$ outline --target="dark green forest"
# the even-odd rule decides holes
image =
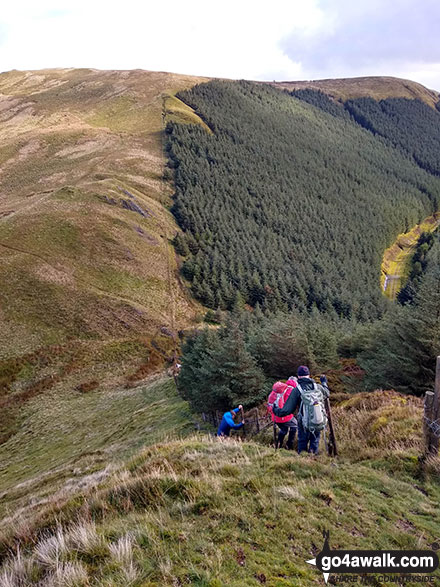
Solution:
[[[431,236],[419,242],[413,261],[406,299],[403,292],[399,304],[392,304],[381,294],[379,277],[383,252],[397,237],[439,208],[440,180],[437,176],[440,129],[440,113],[416,101],[395,99],[376,102],[365,99],[336,104],[321,92],[302,90],[291,93],[256,83],[214,81],[181,93],[179,97],[196,111],[212,131],[211,135],[199,126],[169,123],[166,130],[166,148],[175,179],[174,214],[183,232],[175,237],[175,248],[184,259],[182,270],[196,298],[209,308],[207,319],[221,323],[220,329],[195,332],[184,344],[181,390],[197,409],[222,409],[238,401],[254,404],[260,402],[274,379],[292,375],[300,363],[307,363],[316,371],[334,368],[342,357],[355,358],[365,371],[366,388],[393,387],[418,394],[432,382],[434,359],[440,338],[435,319],[436,290],[440,287],[439,242]]]
[[[420,395],[433,385],[435,374],[435,360],[440,350],[440,239],[436,237],[426,255],[426,271],[419,279],[411,304],[391,306],[382,319],[364,323],[332,318],[315,310],[310,313],[301,313],[295,309],[291,313],[232,312],[217,330],[202,329],[191,334],[183,344],[183,364],[179,380],[179,389],[197,411],[222,410],[241,403],[249,407],[260,404],[266,398],[274,381],[294,375],[299,364],[308,364],[314,373],[326,372],[335,368],[341,358],[355,358],[365,373],[363,381],[347,380],[345,389],[352,392],[361,389],[391,389]]]
[[[351,340],[355,344],[351,351],[357,355],[358,363],[366,370],[365,386],[369,389],[386,389],[393,388],[399,391],[420,395],[433,386],[435,375],[436,356],[440,355],[440,239],[436,236],[429,251],[425,253],[425,272],[419,277],[410,303],[403,305],[397,304],[388,311],[383,319],[359,328],[356,334]]]
[[[363,98],[355,100],[350,100],[345,103],[345,107],[357,122],[375,134],[386,138],[397,148],[410,155],[420,167],[435,175],[440,175],[440,118],[439,113],[421,101],[404,98],[396,98],[376,101],[371,98]]]
[[[382,254],[399,232],[411,227],[436,209],[440,193],[440,182],[384,139],[372,135],[348,116],[336,116],[287,93],[270,87],[244,82],[210,82],[178,95],[181,99],[195,109],[212,130],[210,135],[198,126],[169,124],[167,128],[167,149],[175,174],[176,193],[173,211],[185,235],[176,238],[176,248],[186,259],[182,270],[195,296],[209,308],[231,309],[237,304],[259,305],[266,310],[310,310],[316,306],[320,312],[364,320],[381,317],[387,305],[378,285]]]

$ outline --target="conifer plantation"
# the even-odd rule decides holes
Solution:
[[[383,252],[397,236],[437,209],[440,192],[440,181],[420,167],[408,153],[361,127],[343,108],[317,92],[305,92],[304,99],[273,88],[247,82],[209,82],[182,93],[178,96],[194,109],[212,130],[211,135],[199,126],[169,124],[167,148],[171,164],[174,168],[176,191],[173,211],[185,235],[176,239],[177,252],[185,256],[183,271],[196,297],[209,308],[232,309],[239,301],[271,311],[297,309],[304,311],[313,309],[346,318],[368,320],[380,317],[387,306],[380,290],[379,277]],[[433,116],[440,117],[433,109]]]
[[[209,309],[207,320],[222,323],[221,329],[193,334],[184,344],[184,364],[180,379],[185,395],[197,409],[223,409],[234,403],[259,404],[275,378],[290,376],[301,362],[321,371],[335,366],[341,357],[356,358],[366,373],[366,388],[391,387],[419,394],[434,381],[434,358],[440,339],[437,324],[426,323],[438,312],[438,239],[430,234],[421,236],[412,260],[409,281],[395,306],[384,297],[380,285],[380,268],[384,251],[399,235],[439,209],[440,195],[439,165],[440,113],[417,100],[391,98],[380,102],[367,98],[338,103],[319,91],[303,90],[289,92],[254,83],[212,81],[179,94],[180,99],[195,110],[213,132],[196,125],[168,124],[166,149],[175,175],[175,198],[173,211],[184,233],[175,238],[176,251],[184,257],[182,271],[196,297]],[[226,322],[222,318],[222,310],[233,310]]]

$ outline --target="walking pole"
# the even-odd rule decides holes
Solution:
[[[334,430],[332,416],[330,403],[328,398],[326,398],[324,403],[326,411],[328,418],[329,432],[329,436],[328,455],[336,457],[338,453],[337,448],[336,440]]]
[[[274,445],[276,451],[278,448],[278,441],[277,428],[275,422],[273,422],[273,426],[274,440]]]

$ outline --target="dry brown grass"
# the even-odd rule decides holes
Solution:
[[[99,487],[56,505],[24,532],[14,534],[21,544],[18,550],[11,535],[9,555],[3,554],[2,579],[9,581],[25,576],[29,585],[73,578],[79,584],[128,585],[133,584],[172,585],[190,584],[199,579],[208,584],[256,584],[255,578],[264,575],[269,581],[280,579],[280,568],[291,584],[313,584],[317,576],[306,564],[307,556],[322,543],[322,529],[330,525],[334,544],[349,544],[356,548],[429,548],[438,537],[438,485],[433,478],[422,481],[414,477],[411,459],[415,454],[414,447],[400,445],[401,451],[389,455],[389,438],[378,439],[374,459],[357,462],[357,455],[346,453],[336,461],[325,456],[296,455],[251,442],[238,442],[231,438],[227,443],[201,435],[181,441],[166,442],[146,448]],[[371,401],[363,394],[349,399],[344,410],[361,414],[360,423],[382,408],[389,408],[402,397],[392,392],[385,392],[382,400],[379,393],[371,395]]]
[[[423,402],[421,398],[405,395],[392,391],[380,391],[360,393],[346,399],[339,398],[338,404],[333,408],[333,413],[336,430],[336,434],[342,455],[361,460],[383,456],[392,456],[401,455],[406,453],[421,454],[422,450],[422,428]]]
[[[391,97],[417,98],[425,102],[430,106],[434,108],[436,103],[439,101],[440,95],[437,91],[430,90],[418,83],[408,80],[391,77],[376,77],[363,77],[339,79],[333,79],[279,82],[271,84],[277,87],[285,88],[291,91],[295,89],[302,89],[307,88],[320,90],[338,100],[356,99],[362,97],[371,97],[377,100],[385,99]]]
[[[174,332],[191,324],[200,307],[190,299],[178,274],[178,268],[171,240],[178,228],[167,208],[173,188],[170,182],[164,179],[164,157],[162,148],[163,110],[166,101],[173,102],[173,94],[198,82],[203,78],[142,71],[106,71],[69,69],[34,72],[8,72],[0,75],[0,174],[1,178],[0,221],[0,358],[9,364],[0,366],[0,393],[12,391],[20,373],[20,381],[30,383],[36,392],[50,381],[47,377],[58,375],[62,378],[84,367],[84,356],[66,359],[63,372],[46,373],[48,367],[31,361],[31,367],[23,369],[31,355],[40,349],[50,357],[55,345],[74,344],[95,340],[97,348],[118,338],[151,338],[159,328],[165,327]],[[121,356],[121,363],[134,381],[161,367],[164,361],[153,354],[141,369],[137,358],[128,362]],[[143,216],[120,205],[110,205],[111,200],[122,202],[123,198],[135,201],[147,214]],[[81,373],[83,382],[96,380],[94,374]],[[115,378],[109,371],[103,383]]]
[[[99,382],[95,380],[92,380],[79,384],[77,388],[79,392],[83,393],[87,393],[96,389],[99,387]]]

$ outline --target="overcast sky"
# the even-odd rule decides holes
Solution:
[[[18,0],[4,1],[0,12],[0,71],[15,69],[40,69],[50,67],[89,67],[105,69],[130,69],[139,68],[211,76],[267,80],[290,80],[377,75],[389,75],[411,79],[440,91],[440,0],[264,0],[223,0],[219,2],[192,0],[106,0]]]

